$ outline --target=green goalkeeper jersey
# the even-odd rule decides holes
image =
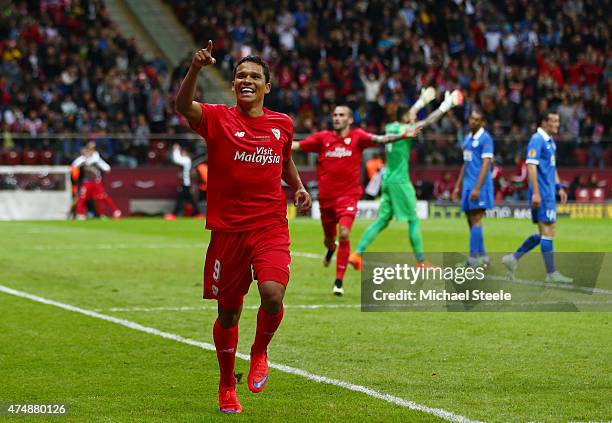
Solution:
[[[387,184],[391,183],[395,184],[402,183],[411,183],[409,175],[409,162],[410,154],[413,138],[407,138],[395,142],[387,143],[385,147],[386,155],[386,161],[383,182]],[[409,125],[398,122],[393,122],[385,125],[385,134],[401,134],[407,131]]]

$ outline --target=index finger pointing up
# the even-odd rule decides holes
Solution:
[[[209,54],[211,54],[213,49],[213,44],[212,40],[209,40],[206,49],[207,50]]]

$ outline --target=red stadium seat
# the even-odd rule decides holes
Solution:
[[[603,158],[604,156],[604,161],[606,166],[612,166],[612,147],[609,147],[604,150]]]
[[[588,161],[588,151],[584,148],[577,148],[574,153],[575,158],[578,166],[586,166]]]
[[[43,165],[52,165],[54,160],[54,156],[53,151],[49,150],[43,150],[40,154],[40,164]]]
[[[590,190],[590,199],[594,202],[600,203],[605,201],[605,192],[603,188],[595,188]]]
[[[150,147],[159,153],[164,153],[167,151],[168,147],[167,142],[164,141],[154,140],[150,142]]]
[[[578,188],[576,191],[576,202],[581,203],[586,203],[590,201],[590,190],[586,188]]]
[[[4,165],[5,164],[6,156],[6,152],[4,150],[0,150],[0,165]]]
[[[164,162],[165,154],[155,151],[157,150],[151,149],[147,154],[147,163],[152,166],[157,166],[163,163]]]
[[[5,161],[6,165],[16,165],[20,164],[21,160],[21,153],[17,151],[13,150],[11,150],[6,153],[5,157]]]
[[[25,165],[39,165],[40,163],[40,155],[38,151],[39,150],[33,150],[27,149],[23,151],[22,162]]]

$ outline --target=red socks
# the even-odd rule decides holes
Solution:
[[[278,314],[271,315],[260,306],[257,317],[257,326],[255,339],[251,349],[251,353],[260,353],[265,352],[274,334],[278,328],[282,320],[284,313],[284,308],[283,306]]]
[[[213,330],[213,335],[220,371],[220,386],[227,387],[234,386],[236,382],[234,375],[235,357],[238,340],[238,325],[235,325],[227,329],[223,328],[217,320],[214,325]]]
[[[350,244],[349,240],[339,240],[339,244],[337,252],[337,260],[336,275],[336,279],[343,280],[346,270],[350,253]]]
[[[238,342],[238,324],[226,329],[221,326],[217,320],[214,325],[213,330],[213,336],[216,349],[220,372],[220,386],[227,387],[236,385],[236,381],[234,376],[235,358],[236,350]],[[285,308],[281,308],[279,313],[272,315],[260,307],[258,312],[256,336],[251,351],[253,353],[258,353],[265,352],[274,334],[278,328],[282,320]]]

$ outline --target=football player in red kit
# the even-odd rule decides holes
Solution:
[[[336,273],[336,279],[333,286],[333,294],[338,295],[344,294],[343,281],[350,253],[350,231],[358,209],[357,204],[363,192],[360,182],[360,175],[363,150],[377,143],[391,142],[417,135],[421,128],[410,127],[406,133],[400,134],[374,135],[358,128],[350,128],[353,123],[352,110],[347,105],[339,105],[334,108],[332,116],[333,124],[333,131],[320,131],[299,142],[293,142],[293,149],[319,153],[317,173],[321,217],[324,234],[324,244],[327,250],[323,266],[328,266],[336,249],[336,237],[338,237],[338,247]]]
[[[254,393],[262,391],[268,379],[267,347],[283,318],[283,300],[290,273],[289,235],[286,214],[286,198],[281,186],[281,178],[295,191],[295,203],[304,210],[310,209],[311,200],[301,181],[291,155],[293,126],[291,117],[263,107],[264,97],[271,89],[268,65],[256,56],[247,56],[240,60],[234,69],[232,87],[237,103],[233,106],[193,102],[200,68],[216,63],[212,53],[213,43],[209,41],[208,46],[195,54],[177,95],[176,110],[186,117],[191,127],[205,139],[208,149],[208,178],[206,227],[212,231],[204,267],[204,298],[216,299],[218,303],[218,317],[214,325],[213,334],[220,369],[219,404],[221,412],[238,413],[243,411],[236,394],[234,368],[238,334],[238,323],[242,309],[243,299],[253,279],[257,279],[261,303],[258,313],[255,339],[251,349],[248,387]]]
[[[114,219],[120,218],[122,214],[112,199],[105,191],[102,181],[102,173],[109,172],[111,168],[109,164],[104,161],[96,149],[95,142],[90,141],[82,150],[81,156],[74,160],[72,164],[73,169],[78,169],[82,179],[75,208],[77,219],[82,220],[86,219],[86,208],[87,201],[93,200],[97,211],[102,216],[104,213],[104,205],[108,206]]]

